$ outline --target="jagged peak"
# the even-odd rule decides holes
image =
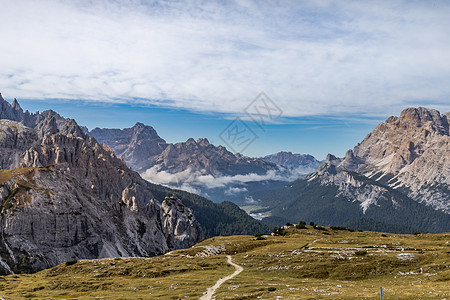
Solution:
[[[196,142],[193,138],[189,138],[185,143],[186,144],[196,144]]]
[[[206,146],[210,145],[210,144],[207,138],[200,138],[195,142],[198,144],[202,146]]]
[[[22,111],[22,109],[19,103],[15,97],[11,105],[11,106],[14,110],[18,110]]]
[[[439,111],[434,109],[430,109],[423,107],[410,107],[403,110],[400,115],[400,119],[408,119],[420,122],[424,122],[428,121],[439,122],[441,118],[441,115]]]
[[[350,159],[354,158],[354,154],[352,150],[351,149],[347,151],[345,155],[345,159]]]
[[[400,115],[398,119],[401,124],[403,123],[412,124],[415,126],[420,127],[430,122],[432,126],[433,130],[445,135],[449,135],[449,128],[448,119],[445,114],[441,115],[439,111],[435,109],[431,109],[423,107],[419,107],[415,108],[411,107],[403,110]]]
[[[148,127],[146,125],[140,122],[136,122],[136,124],[131,128],[141,128]]]
[[[328,154],[325,160],[325,162],[329,162],[333,161],[337,159],[337,157],[331,154]]]

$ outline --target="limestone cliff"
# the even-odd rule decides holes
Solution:
[[[16,101],[11,105],[1,98],[0,125],[0,198],[1,204],[0,273],[36,271],[72,259],[120,256],[152,256],[177,248],[188,247],[203,237],[203,231],[189,208],[182,205],[176,197],[157,198],[152,193],[147,182],[125,165],[124,161],[116,157],[108,146],[98,144],[94,138],[87,135],[72,119],[65,119],[51,111],[38,114],[23,113]]]

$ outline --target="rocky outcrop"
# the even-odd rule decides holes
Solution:
[[[194,173],[205,174],[209,174],[215,176],[246,174],[250,173],[263,174],[270,170],[278,170],[276,165],[257,158],[252,158],[233,154],[224,147],[220,145],[216,146],[212,144],[205,138],[201,138],[196,141],[190,137],[186,142],[171,144],[156,158],[153,167],[158,169],[158,171],[166,171],[173,174],[189,170]]]
[[[31,128],[15,121],[0,120],[0,194],[1,200],[0,272],[6,273],[35,271],[55,265],[70,259],[111,257],[116,256],[148,256],[160,254],[176,248],[188,247],[203,237],[203,231],[189,208],[182,205],[180,200],[175,197],[163,199],[152,192],[156,189],[126,166],[107,145],[99,145],[94,138],[87,135],[72,119],[65,119],[51,111],[33,115],[34,124]],[[12,118],[11,111],[18,111],[18,104],[8,105],[0,101],[5,110],[2,115]]]
[[[193,173],[206,174],[215,176],[254,173],[261,174],[278,168],[274,164],[258,158],[251,158],[233,154],[224,147],[211,144],[206,138],[201,138],[196,141],[191,138],[184,142],[173,144],[169,144],[159,137],[155,130],[150,126],[145,125],[141,123],[136,123],[132,128],[118,129],[102,129],[96,128],[88,133],[97,139],[100,143],[104,143],[113,149],[118,157],[122,157],[127,164],[134,169],[142,173],[151,168],[157,169],[159,171],[165,171],[173,174],[189,170]]]
[[[436,110],[421,107],[405,109],[399,117],[391,117],[385,122],[377,126],[374,131],[365,138],[363,142],[354,148],[355,155],[365,162],[364,167],[364,175],[379,181],[386,181],[387,185],[396,189],[405,191],[409,196],[417,201],[425,203],[436,209],[443,210],[450,213],[450,143],[448,114],[441,114]]]
[[[145,125],[141,123],[136,123],[132,128],[118,129],[106,129],[94,128],[89,134],[95,138],[99,143],[103,143],[111,147],[117,156],[123,158],[128,165],[136,171],[140,171],[151,166],[154,162],[157,156],[161,154],[167,146],[167,144],[165,140],[159,137],[155,130],[150,126]]]
[[[348,171],[353,172],[375,182],[374,190],[385,190],[391,188],[403,193],[415,201],[423,203],[436,209],[450,213],[450,143],[448,114],[441,114],[436,110],[421,107],[404,109],[399,117],[389,117],[385,122],[381,123],[360,143],[353,150],[349,150],[342,160],[329,155],[326,160],[309,179],[319,178],[325,184],[332,182],[340,187],[340,191],[345,194],[351,199],[357,199],[362,202],[362,206],[373,205],[376,201],[369,201],[367,197],[361,196],[357,184],[345,184]],[[377,196],[371,197],[376,200]]]

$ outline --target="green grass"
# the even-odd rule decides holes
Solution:
[[[432,234],[410,235],[389,234],[384,236],[375,232],[351,232],[343,230],[328,230],[329,235],[324,235],[310,226],[305,229],[289,228],[285,236],[266,236],[264,240],[258,240],[253,236],[223,236],[207,239],[188,249],[174,251],[162,256],[150,258],[115,258],[95,260],[81,260],[72,265],[63,264],[31,275],[13,275],[0,277],[0,295],[6,299],[38,298],[43,299],[91,299],[99,296],[105,299],[197,299],[219,279],[234,272],[234,268],[226,263],[226,255],[232,255],[233,261],[243,267],[244,271],[234,278],[224,283],[216,292],[216,299],[286,299],[379,299],[379,286],[384,288],[384,299],[444,299],[450,297],[450,234]],[[208,249],[220,249],[219,254],[203,257]]]

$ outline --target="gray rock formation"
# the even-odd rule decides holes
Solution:
[[[160,138],[154,129],[150,126],[145,125],[141,123],[136,123],[132,128],[118,129],[104,129],[96,128],[88,133],[97,139],[100,143],[104,143],[113,149],[118,157],[122,157],[127,164],[135,170],[142,172],[150,168],[154,168],[160,171],[165,171],[173,174],[184,171],[188,169],[201,174],[210,174],[215,176],[254,173],[262,174],[268,171],[278,169],[275,165],[257,158],[251,158],[233,154],[224,147],[211,144],[206,138],[201,138],[196,141],[191,138],[184,142],[173,144],[168,144],[164,139]]]
[[[361,207],[366,208],[375,204],[381,190],[389,188],[395,189],[405,194],[410,198],[439,210],[450,213],[450,156],[449,113],[441,114],[436,110],[421,107],[404,109],[399,117],[390,116],[385,122],[381,123],[359,144],[341,160],[329,155],[326,160],[310,178],[321,178],[322,182],[327,183],[332,182],[340,187],[340,191],[348,196],[361,202]],[[378,186],[372,186],[369,197],[366,190],[361,192],[360,183],[351,178],[350,172],[356,173],[376,182]],[[367,185],[363,186],[367,189]]]
[[[89,134],[95,138],[100,143],[104,143],[113,149],[113,150],[118,157],[122,157],[130,167],[137,171],[141,171],[152,166],[157,156],[161,154],[167,146],[167,144],[165,140],[159,137],[155,130],[150,126],[145,125],[141,123],[136,123],[132,128],[118,129],[106,129],[94,128]]]
[[[264,161],[258,158],[252,158],[232,153],[222,146],[216,146],[212,144],[205,138],[201,138],[196,141],[191,138],[184,142],[173,144],[169,144],[165,150],[155,159],[153,166],[160,171],[166,171],[173,174],[189,170],[194,173],[207,174],[215,176],[246,174],[250,173],[263,174],[270,170],[278,170],[277,166],[272,163]]]
[[[108,146],[98,144],[94,138],[87,135],[72,119],[65,119],[51,111],[38,114],[15,113],[21,111],[17,101],[11,105],[0,98],[1,116],[12,120],[0,120],[0,199],[1,203],[0,272],[4,273],[36,271],[72,259],[120,256],[148,256],[160,254],[170,250],[189,246],[203,237],[203,231],[190,209],[186,207],[175,197],[163,199],[154,195],[148,182],[144,181],[137,173],[130,170],[121,159],[117,158]],[[24,126],[26,118],[31,127]]]

